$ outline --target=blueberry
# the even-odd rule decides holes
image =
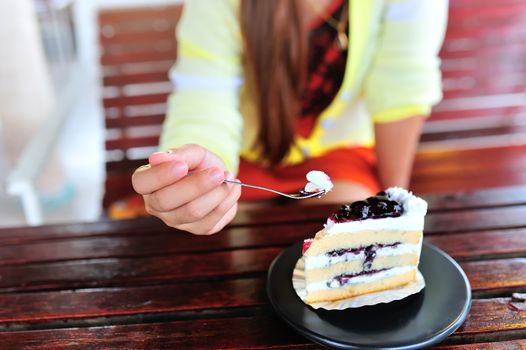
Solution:
[[[361,210],[361,219],[366,219],[369,215],[369,206],[363,206]]]
[[[355,208],[360,208],[359,210],[361,210],[361,206],[362,207],[366,205],[367,205],[366,201],[355,201],[357,202],[353,202],[350,206],[351,210],[355,210]]]
[[[381,216],[381,215],[389,212],[390,206],[387,202],[383,201],[378,201],[374,206],[372,209],[373,209],[374,216]]]

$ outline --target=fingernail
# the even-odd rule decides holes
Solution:
[[[171,148],[170,150],[164,151],[159,151],[155,152],[150,155],[152,157],[169,155],[173,154],[173,150]]]
[[[178,175],[186,172],[187,168],[185,163],[183,162],[175,162],[173,166],[172,167],[172,171],[174,174],[178,174]]]
[[[222,182],[224,179],[224,175],[222,171],[216,168],[214,168],[210,170],[208,174],[210,178],[213,182],[218,183]]]
[[[151,165],[150,164],[147,164],[143,165],[136,169],[137,172],[145,170],[151,168]]]

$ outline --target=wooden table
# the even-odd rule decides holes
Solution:
[[[269,304],[265,292],[266,273],[271,261],[284,248],[316,232],[334,206],[304,207],[290,206],[240,212],[231,226],[211,237],[197,237],[167,228],[155,219],[7,229],[0,230],[0,349],[129,349],[320,348],[293,331],[278,318]],[[444,250],[460,262],[471,282],[474,298],[471,311],[465,324],[436,349],[499,349],[526,348],[526,302],[511,300],[512,293],[526,292],[526,186],[429,197],[430,211],[426,220],[426,239]]]

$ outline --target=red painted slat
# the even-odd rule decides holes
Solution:
[[[175,60],[177,56],[177,50],[173,49],[172,50],[162,51],[141,52],[135,53],[127,53],[111,55],[103,55],[100,60],[102,65],[105,66],[123,64],[142,62],[152,62],[153,65],[155,61]]]
[[[131,84],[139,84],[157,82],[163,82],[168,81],[168,71],[162,71],[158,72],[152,72],[129,74],[124,74],[111,76],[107,76],[103,77],[103,86],[123,86]]]
[[[123,129],[136,126],[157,125],[161,125],[165,119],[165,115],[152,115],[150,116],[127,117],[115,118],[105,118],[106,129]]]
[[[153,146],[154,147],[159,144],[159,136],[145,136],[143,137],[130,137],[112,140],[107,140],[105,143],[106,150],[127,150],[132,148],[141,147]]]
[[[157,94],[153,94],[133,96],[124,96],[112,98],[104,98],[103,104],[105,108],[114,107],[125,107],[133,105],[145,105],[150,104],[165,103],[168,97],[168,93],[161,93]]]

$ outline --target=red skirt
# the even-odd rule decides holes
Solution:
[[[305,177],[310,170],[320,170],[326,173],[333,182],[343,181],[356,183],[370,189],[373,194],[381,191],[376,169],[376,159],[374,149],[363,147],[354,148],[343,148],[331,151],[324,155],[316,158],[311,158],[300,164],[289,166],[283,166],[270,170],[245,160],[241,158],[238,176],[239,181],[272,188],[282,192],[290,193],[303,189],[307,181]],[[244,187],[242,192],[241,199],[246,201],[253,200],[271,199],[279,196],[270,192]]]

